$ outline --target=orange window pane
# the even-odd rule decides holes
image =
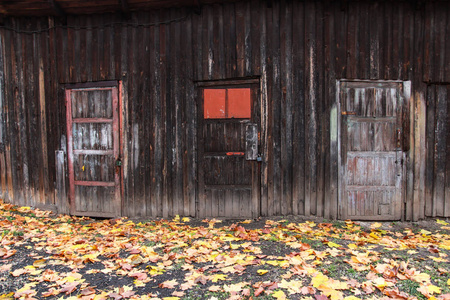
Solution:
[[[228,118],[251,118],[251,105],[250,88],[239,88],[237,89],[228,89],[228,105],[227,109],[228,113]]]
[[[226,93],[225,89],[204,89],[204,119],[215,118],[226,118],[226,114],[225,103]]]

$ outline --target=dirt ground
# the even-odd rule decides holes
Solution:
[[[20,208],[0,203],[0,299],[212,299],[450,299],[450,226],[446,220],[430,219],[417,222],[372,222],[332,221],[321,218],[283,217],[252,220],[200,220],[180,217],[170,220],[128,219],[102,220],[65,216],[28,208]]]

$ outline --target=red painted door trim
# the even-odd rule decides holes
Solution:
[[[77,154],[111,154],[111,150],[73,150],[73,134],[72,127],[74,123],[112,123],[113,127],[113,153],[116,162],[121,156],[121,151],[122,143],[121,138],[120,113],[122,106],[119,100],[119,92],[121,92],[121,85],[119,82],[119,86],[105,87],[94,88],[96,87],[85,88],[81,87],[67,88],[65,92],[67,133],[68,153],[69,192],[70,208],[70,213],[75,215],[80,214],[89,216],[110,217],[121,216],[122,206],[121,200],[122,198],[122,168],[115,167],[114,178],[114,182],[98,181],[79,181],[75,180],[75,176],[73,164],[74,160],[74,151]],[[72,91],[93,91],[96,90],[112,90],[113,119],[97,118],[72,118]],[[86,186],[115,186],[114,201],[116,205],[117,212],[111,213],[83,212],[78,212],[75,203],[75,185]]]

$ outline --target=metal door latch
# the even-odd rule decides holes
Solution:
[[[401,147],[401,129],[399,128],[397,128],[397,145],[396,145],[399,150]]]

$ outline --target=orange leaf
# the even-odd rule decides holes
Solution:
[[[159,287],[161,288],[165,288],[172,289],[176,287],[174,286],[178,285],[178,283],[174,278],[173,280],[169,280],[159,284]]]
[[[55,296],[59,294],[59,291],[53,288],[52,287],[49,291],[45,292],[42,293],[42,296],[45,297]]]
[[[257,297],[263,293],[264,293],[264,289],[263,287],[259,287],[254,293],[256,297]]]

